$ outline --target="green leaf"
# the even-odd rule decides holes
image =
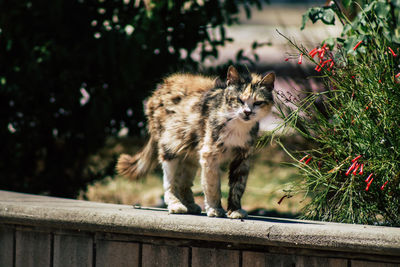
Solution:
[[[222,25],[218,28],[220,29],[221,39],[222,40],[226,39],[226,34],[225,29],[223,25]]]
[[[398,29],[395,29],[394,34],[392,36],[392,41],[398,44],[400,43],[400,29],[396,28]]]
[[[320,20],[324,23],[329,25],[333,25],[335,21],[335,12],[329,7],[314,7],[310,9],[303,15],[302,19],[302,23],[301,30],[303,30],[307,21],[310,19],[313,23],[315,23],[319,20]]]
[[[312,21],[314,23],[318,21],[318,20],[322,18],[323,14],[323,9],[318,7],[314,7],[309,10],[309,17]]]
[[[257,0],[253,1],[253,2],[256,6],[258,10],[262,10],[262,2]]]
[[[172,0],[168,0],[168,10],[172,10],[174,7],[174,1]]]
[[[369,27],[362,25],[358,28],[358,31],[362,34],[367,34],[369,30]]]
[[[373,2],[369,4],[364,7],[364,9],[363,9],[365,13],[368,13],[371,9],[372,11],[372,9],[376,3],[377,2]],[[362,14],[361,12],[360,15]]]
[[[398,8],[400,7],[400,0],[392,0],[391,2],[393,5],[394,6]]]
[[[343,45],[346,39],[338,37],[339,38],[336,38],[337,43],[342,44]]]
[[[302,24],[300,29],[302,30],[304,29],[306,24],[309,19],[309,15],[308,12],[304,14],[303,13],[302,20]]]
[[[395,44],[400,44],[400,38],[397,36],[392,36],[392,42],[397,43]]]
[[[257,63],[259,61],[259,57],[258,54],[254,54],[254,58]]]
[[[246,18],[249,19],[251,18],[251,11],[250,7],[246,4],[245,3],[244,8],[246,14]]]
[[[331,50],[334,46],[335,44],[335,38],[331,37],[328,38],[323,41],[323,44],[327,44],[327,47],[328,45]]]
[[[342,32],[342,36],[346,35],[352,28],[353,27],[349,24],[345,24],[347,25],[344,25]]]
[[[244,51],[245,50],[241,49],[237,52],[236,57],[236,61],[238,61],[242,60]]]
[[[334,25],[335,23],[335,14],[333,10],[331,9],[324,9],[322,12],[323,16],[322,17],[322,21],[326,24],[330,25]]]
[[[344,45],[344,49],[345,49],[347,53],[353,53],[353,49],[354,47],[357,43],[359,41],[356,36],[351,36],[345,40]]]
[[[378,17],[383,19],[387,18],[388,15],[390,11],[390,5],[384,2],[377,2],[374,11],[375,9],[376,14]]]
[[[258,43],[259,42],[255,41],[253,42],[251,48],[252,46],[252,50],[254,50],[258,47]]]
[[[383,36],[390,42],[392,42],[392,33],[391,31],[387,29],[383,29]]]
[[[343,6],[347,8],[348,7],[349,7],[352,1],[353,0],[342,0],[342,2]]]
[[[366,26],[368,26],[368,23],[365,17],[362,17],[359,21],[359,25]]]

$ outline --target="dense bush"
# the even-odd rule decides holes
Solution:
[[[293,157],[304,178],[302,188],[312,200],[305,209],[305,218],[350,223],[400,225],[400,129],[400,106],[399,23],[400,1],[342,1],[345,5],[339,6],[336,0],[334,5],[319,9],[323,17],[324,12],[335,12],[343,24],[343,34],[336,39],[330,39],[320,46],[308,50],[293,43],[302,55],[310,60],[316,65],[315,69],[326,86],[324,92],[311,94],[306,100],[297,103],[299,108],[287,116],[287,121],[305,137],[315,143],[315,148]],[[343,8],[352,4],[360,10],[352,21],[343,13]],[[323,108],[314,103],[321,96],[324,100]],[[315,9],[305,15],[313,17]]]
[[[88,157],[102,146],[107,136],[114,135],[123,127],[127,127],[132,135],[138,134],[143,119],[142,102],[164,74],[183,68],[196,69],[197,64],[191,57],[193,51],[200,45],[202,59],[211,56],[217,56],[217,48],[229,40],[225,35],[224,25],[234,23],[240,6],[244,6],[248,12],[251,5],[260,5],[259,0],[193,1],[62,0],[48,1],[40,0],[0,1],[0,102],[2,107],[0,123],[0,136],[2,147],[0,166],[0,188],[5,189],[65,196],[72,196],[87,182],[105,174],[84,171]],[[112,165],[105,172],[113,172]]]

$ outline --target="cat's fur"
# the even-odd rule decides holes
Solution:
[[[161,163],[164,175],[164,198],[170,213],[189,213],[196,214],[201,212],[201,208],[195,204],[192,191],[193,180],[199,165],[201,166],[201,180],[205,197],[205,208],[208,216],[224,217],[226,214],[221,205],[220,176],[220,164],[226,161],[230,161],[229,170],[229,177],[228,218],[243,218],[248,215],[241,207],[241,198],[244,192],[249,171],[249,157],[259,129],[259,120],[269,113],[273,104],[272,90],[274,86],[275,74],[270,73],[263,77],[246,72],[240,73],[232,65],[228,70],[226,82],[205,76],[186,74],[177,74],[167,77],[150,98],[147,103],[146,108],[150,138],[147,144],[141,152],[132,157],[125,154],[121,155],[118,161],[117,168],[119,174],[132,178],[136,178],[144,175],[155,166],[157,159]]]

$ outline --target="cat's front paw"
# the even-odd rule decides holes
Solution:
[[[227,216],[232,219],[240,219],[247,218],[248,216],[248,215],[246,211],[242,209],[237,209],[239,210],[230,211],[232,210],[228,211],[228,212]]]
[[[188,213],[191,214],[201,214],[201,212],[202,210],[200,206],[195,203],[191,203],[187,205]]]
[[[171,214],[184,214],[188,213],[188,208],[184,205],[181,203],[174,203],[169,205],[168,206],[168,212]]]
[[[212,217],[226,217],[226,211],[222,208],[208,208],[207,211],[207,216]]]

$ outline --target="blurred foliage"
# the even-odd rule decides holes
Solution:
[[[2,157],[0,161],[0,189],[65,196],[74,196],[87,182],[112,173],[114,166],[110,165],[101,172],[85,168],[89,157],[102,147],[107,136],[116,135],[124,127],[129,128],[129,135],[138,135],[143,124],[143,101],[163,76],[178,69],[196,70],[199,63],[191,58],[194,51],[199,48],[201,60],[218,56],[217,48],[230,40],[225,34],[224,26],[238,22],[239,7],[244,7],[249,17],[251,5],[261,8],[260,0],[159,1],[99,0],[10,1],[1,0],[0,7],[0,103],[2,107],[0,123],[0,137],[2,144]]]
[[[321,7],[315,7],[311,8],[303,15],[303,19],[301,29],[304,29],[307,21],[310,20],[314,23],[320,20],[327,25],[335,24],[335,15],[340,21],[343,27],[341,36],[337,38],[328,38],[325,42],[332,48],[335,43],[344,47],[346,53],[355,54],[353,47],[360,41],[366,43],[374,41],[377,35],[382,43],[386,42],[391,44],[396,47],[400,45],[400,0],[389,1],[379,0],[356,0],[358,1],[349,0],[335,1],[331,1],[329,5]],[[359,49],[365,52],[366,50],[363,46]]]

